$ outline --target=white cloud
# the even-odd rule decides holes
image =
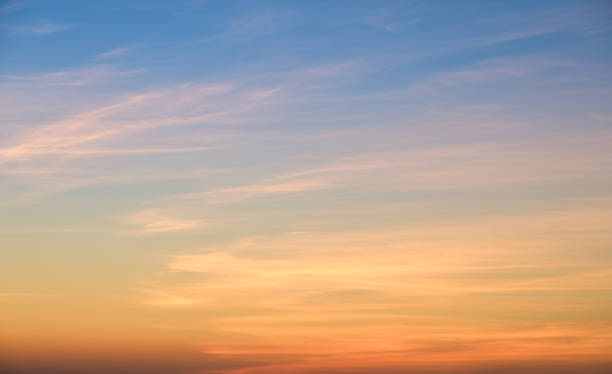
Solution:
[[[114,58],[115,57],[121,56],[127,53],[130,49],[129,47],[123,46],[125,47],[120,47],[101,53],[97,55],[97,58],[102,59]]]

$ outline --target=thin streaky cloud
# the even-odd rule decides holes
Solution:
[[[107,66],[101,65],[80,69],[61,71],[56,71],[48,73],[24,75],[1,75],[0,87],[4,86],[9,88],[22,87],[79,87],[92,86],[99,83],[136,74],[142,73],[147,69],[119,70],[115,70]]]
[[[200,219],[189,219],[177,217],[177,214],[171,211],[153,210],[144,210],[137,212],[128,214],[118,217],[118,221],[125,225],[132,226],[133,229],[120,231],[123,233],[135,235],[141,235],[188,231],[198,229],[207,226],[207,222]]]
[[[65,120],[33,129],[22,134],[16,144],[8,146],[0,150],[5,162],[28,158],[35,154],[56,153],[79,154],[88,155],[87,151],[77,147],[107,138],[155,128],[199,123],[213,120],[217,121],[249,110],[259,105],[264,105],[275,91],[247,90],[236,91],[231,83],[208,86],[186,84],[172,89],[154,91],[130,96],[117,103],[82,113]],[[198,99],[211,99],[196,106],[196,111],[190,110],[188,114],[182,114],[181,109]],[[94,149],[91,153],[102,152]],[[156,112],[159,117],[153,118]]]
[[[107,59],[119,57],[124,55],[130,51],[132,47],[124,46],[122,47],[118,47],[101,53],[96,56],[96,58],[101,59]]]
[[[227,25],[224,31],[199,40],[195,44],[206,44],[215,42],[238,43],[273,34],[279,31],[287,20],[279,14],[268,12],[255,15],[231,20]]]
[[[131,149],[58,149],[60,150],[50,149],[42,150],[38,152],[34,151],[29,152],[26,154],[32,156],[49,155],[63,155],[76,157],[81,156],[110,155],[122,155],[155,154],[183,153],[207,151],[213,149],[217,149],[218,147],[211,146],[209,147],[194,147],[172,148],[153,148]],[[6,151],[7,156],[13,153],[9,151]],[[0,155],[3,153],[0,150]]]
[[[19,34],[47,35],[65,31],[72,29],[71,25],[47,23],[46,24],[27,26],[23,26],[7,25],[3,26],[4,29],[9,31],[10,33]]]
[[[484,143],[397,151],[353,156],[331,162],[331,165],[276,176],[257,183],[173,196],[170,200],[218,203],[238,202],[263,197],[285,196],[289,194],[351,188],[365,175],[369,175],[372,182],[367,185],[376,184],[412,189],[439,189],[468,188],[478,186],[530,183],[540,181],[589,178],[605,170],[607,162],[598,158],[606,155],[606,147],[611,135],[607,130],[594,136],[586,138],[570,134],[533,141]],[[590,147],[593,151],[598,150],[596,157],[584,158],[583,147]],[[550,161],[565,159],[563,166],[550,167]],[[541,159],[536,161],[536,154]]]

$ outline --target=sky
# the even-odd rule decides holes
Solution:
[[[608,1],[159,1],[21,1],[0,1],[0,371],[9,374],[406,374],[610,373],[612,363],[612,3]]]

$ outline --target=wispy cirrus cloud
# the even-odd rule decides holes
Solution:
[[[484,60],[462,69],[440,72],[430,77],[416,86],[431,89],[452,86],[458,86],[474,84],[493,83],[507,81],[524,81],[527,79],[533,79],[541,74],[562,70],[569,71],[578,69],[578,66],[565,61],[557,61],[545,58],[522,57],[524,58],[505,58]]]
[[[392,33],[400,31],[407,26],[417,24],[422,20],[414,14],[407,14],[406,9],[402,7],[386,7],[366,16],[362,20],[362,22],[370,27]]]
[[[249,184],[171,196],[166,202],[232,203],[256,199],[282,197],[292,197],[301,193],[314,193],[327,190],[364,189],[424,190],[465,189],[504,185],[521,185],[538,182],[587,179],[599,176],[607,169],[607,144],[612,135],[606,130],[595,135],[586,137],[573,134],[558,134],[552,138],[543,138],[536,141],[516,141],[470,144],[435,147],[427,147],[358,155],[332,160],[319,167],[274,176]],[[588,156],[582,151],[587,148],[591,150]],[[562,158],[565,162],[557,163]]]
[[[208,37],[203,38],[196,43],[201,44],[205,44],[213,42],[218,42],[235,43],[242,42],[256,38],[273,34],[279,31],[286,23],[286,17],[278,13],[269,12],[256,14],[230,20],[223,31]]]
[[[64,24],[44,23],[46,24],[23,26],[25,25],[6,25],[2,27],[10,33],[17,34],[24,34],[43,35],[52,34],[64,31],[71,30],[72,26]]]
[[[124,215],[118,218],[118,221],[126,225],[134,227],[132,231],[126,231],[126,233],[138,234],[152,234],[191,230],[197,229],[206,225],[205,221],[198,219],[189,219],[181,218],[171,212],[156,210],[145,210]]]
[[[592,309],[555,304],[558,295],[583,300],[612,292],[608,282],[612,274],[604,265],[588,260],[588,255],[577,261],[559,255],[588,238],[605,245],[610,239],[592,234],[596,230],[610,230],[608,201],[600,201],[585,209],[570,209],[543,213],[420,223],[390,229],[341,232],[291,232],[247,237],[227,245],[171,256],[165,273],[143,289],[145,304],[161,308],[186,308],[205,311],[221,330],[223,336],[213,344],[201,343],[202,351],[220,354],[293,354],[302,357],[319,352],[322,346],[338,360],[350,359],[366,352],[383,355],[382,362],[396,360],[383,352],[400,352],[405,357],[422,357],[424,353],[449,360],[449,348],[431,344],[443,336],[477,355],[486,352],[505,357],[531,349],[533,356],[567,353],[596,356],[604,353],[608,332],[592,330],[586,326],[547,319],[547,328],[531,328],[515,319],[524,313],[580,315],[600,312],[596,305]],[[565,339],[582,339],[587,334],[599,336],[578,352]],[[328,365],[325,357],[312,357],[311,365]],[[464,349],[457,348],[457,358],[465,360]],[[285,364],[296,371],[301,360]],[[524,305],[508,295],[521,295]],[[379,331],[394,331],[384,335]]]
[[[98,54],[96,57],[99,59],[107,59],[114,58],[125,55],[127,53],[131,50],[131,47],[127,46],[121,46],[123,47],[118,47]]]
[[[23,75],[0,75],[0,87],[4,87],[8,88],[15,87],[78,87],[89,86],[109,80],[140,73],[144,71],[143,69],[129,70],[115,70],[105,66],[94,66],[89,68],[63,71],[58,71],[47,73]]]
[[[134,139],[138,134],[166,127],[216,125],[235,122],[250,111],[268,104],[274,91],[238,87],[231,83],[209,85],[189,84],[127,96],[117,102],[80,113],[65,119],[36,126],[23,126],[4,141],[0,151],[0,173],[35,187],[38,193],[29,193],[30,198],[81,186],[90,186],[96,183],[130,183],[149,180],[155,175],[158,179],[179,178],[194,178],[192,171],[176,172],[126,172],[117,170],[106,173],[92,173],[91,169],[83,166],[83,161],[91,158],[140,156],[170,154],[177,155],[209,151],[223,147],[219,142],[211,142],[214,136],[194,137],[187,142],[173,146],[164,141],[157,141],[160,145],[152,146],[145,141],[140,146],[125,140]],[[174,221],[148,227],[147,231],[167,231],[178,227]],[[47,169],[46,173],[19,173],[23,170]],[[128,147],[116,145],[120,140]]]
[[[178,201],[207,201],[213,203],[224,203],[237,202],[269,196],[274,196],[322,190],[332,187],[332,184],[327,181],[310,178],[301,180],[297,179],[283,181],[281,180],[269,181],[251,185],[224,188],[216,190],[178,195],[170,198]]]
[[[269,109],[287,104],[289,95],[294,95],[299,82],[327,80],[336,74],[345,74],[342,70],[335,67],[322,67],[279,74],[279,79],[257,76],[246,79],[243,85],[229,79],[223,82],[207,84],[192,82],[168,86],[137,93],[130,93],[101,100],[103,104],[78,111],[74,114],[53,121],[45,120],[15,126],[0,143],[0,163],[5,175],[29,175],[34,180],[39,173],[25,173],[28,169],[54,171],[58,177],[68,170],[75,176],[74,166],[82,160],[103,156],[127,156],[193,153],[219,149],[226,146],[225,142],[244,137],[248,137],[249,133],[238,133],[224,130],[219,126],[262,122],[275,114]],[[5,75],[0,85],[6,90],[20,89],[26,91],[38,87],[53,90],[73,91],[141,73],[142,70],[115,70],[105,66],[98,66],[90,68],[31,75]],[[141,137],[137,135],[159,132],[166,128],[182,128],[186,129],[179,139],[171,142],[166,138],[156,135]],[[97,176],[83,181],[86,186],[101,178]],[[19,118],[18,107],[12,105],[13,117]],[[53,186],[46,171],[45,186]],[[63,176],[62,180],[67,181],[74,178]]]
[[[270,94],[260,95],[261,91],[245,89],[238,89],[232,84],[201,85],[185,84],[176,87],[127,96],[120,102],[81,113],[67,119],[25,130],[14,139],[13,143],[0,150],[4,162],[24,160],[37,154],[91,155],[109,153],[154,153],[155,149],[130,150],[96,149],[86,149],[82,147],[108,138],[161,127],[221,121],[230,117],[244,112],[269,99]],[[157,149],[162,153],[184,151],[199,151],[204,149],[201,145],[179,149],[167,148]],[[239,107],[234,105],[239,102]]]

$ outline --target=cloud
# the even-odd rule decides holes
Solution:
[[[206,225],[205,221],[198,219],[190,219],[180,218],[171,212],[155,210],[146,210],[119,216],[118,221],[126,225],[134,227],[134,229],[124,232],[134,234],[156,234],[200,229]]]
[[[113,103],[84,111],[66,118],[33,126],[23,126],[6,138],[0,150],[0,174],[17,175],[22,170],[46,169],[58,171],[58,177],[68,171],[70,165],[87,158],[113,155],[119,157],[143,155],[191,153],[217,149],[222,145],[214,142],[216,138],[212,132],[207,136],[191,136],[188,143],[182,141],[178,146],[171,146],[166,139],[151,138],[151,142],[161,143],[161,146],[139,145],[132,141],[136,134],[166,127],[216,125],[236,122],[250,111],[262,108],[275,99],[278,89],[240,87],[231,82],[207,85],[191,83],[124,96]],[[59,85],[76,86],[93,77],[85,73],[64,72],[44,75],[40,77],[10,77],[11,81],[36,85]],[[105,70],[94,70],[97,74],[113,74]],[[99,179],[99,175],[94,178],[87,178],[86,184]],[[127,144],[127,147],[118,147],[113,144]],[[46,187],[52,185],[47,178]],[[129,179],[135,179],[133,174]],[[74,178],[59,178],[65,180]]]
[[[100,53],[96,57],[100,59],[106,59],[118,57],[123,55],[127,53],[130,49],[130,47],[124,46],[122,47],[118,47],[108,51]]]
[[[27,26],[6,25],[2,27],[6,29],[10,32],[13,33],[43,35],[51,34],[69,30],[72,26],[61,24],[46,23],[46,24]]]
[[[13,88],[18,87],[22,88],[63,87],[80,87],[89,86],[114,79],[144,72],[142,69],[121,71],[115,70],[105,66],[95,66],[87,68],[76,70],[59,71],[48,73],[24,75],[1,75],[0,87]]]
[[[468,189],[507,185],[523,185],[541,182],[556,182],[566,180],[588,180],[599,177],[607,168],[608,159],[606,149],[612,135],[608,130],[587,136],[577,136],[573,134],[558,134],[554,137],[523,141],[489,142],[443,146],[423,147],[350,156],[333,160],[319,167],[273,176],[251,184],[176,195],[168,198],[167,202],[235,203],[254,199],[288,197],[294,199],[296,194],[337,190],[406,191],[425,190]],[[583,151],[587,148],[591,150],[588,154]]]
[[[357,143],[353,150],[337,157],[333,152],[315,162],[301,162],[260,173],[255,177],[221,178],[205,190],[186,191],[164,199],[160,204],[207,204],[232,203],[320,194],[331,190],[374,191],[404,191],[478,188],[545,181],[595,178],[605,167],[604,140],[611,136],[603,130],[589,139],[573,134],[553,134],[554,142],[541,133],[535,142],[483,140],[450,146],[432,144],[418,147],[405,144],[415,137],[428,137],[424,143],[437,138],[431,133],[436,125],[447,134],[470,131],[477,126],[497,126],[499,110],[484,112],[481,105],[468,114],[446,113],[435,118],[416,112],[409,117],[401,116],[403,123],[411,123],[413,134],[396,133],[392,152],[378,152],[366,145],[373,139],[382,140],[382,134],[365,125],[354,131],[369,135],[356,136],[347,128],[327,129],[330,122],[379,121],[378,127],[387,128],[400,119],[390,115],[363,119],[359,102],[397,100],[429,90],[450,90],[463,85],[508,79],[526,80],[544,69],[557,68],[559,64],[533,59],[487,60],[467,69],[439,74],[420,86],[397,92],[388,92],[375,96],[334,98],[318,94],[343,83],[337,80],[361,74],[371,67],[369,61],[358,60],[211,83],[191,82],[101,98],[96,106],[88,105],[70,115],[48,120],[45,110],[43,119],[8,128],[6,135],[0,142],[0,173],[50,193],[95,183],[127,183],[159,177],[198,178],[182,167],[172,171],[153,170],[158,165],[150,164],[136,173],[117,170],[93,173],[88,165],[105,161],[104,156],[122,157],[127,162],[116,165],[127,168],[145,156],[166,155],[177,158],[195,152],[209,152],[233,148],[237,155],[270,142],[303,145],[311,141],[342,142],[347,133]],[[104,65],[90,68],[31,75],[5,75],[1,85],[8,91],[74,90],[97,85],[128,76],[139,74],[142,70],[116,71]],[[282,122],[297,120],[321,125],[307,135],[302,131],[287,131]],[[299,111],[304,106],[352,104],[350,113],[330,113],[329,109]],[[582,146],[592,146],[593,153],[582,153]],[[567,162],[550,167],[555,159],[563,159]],[[258,132],[265,123],[270,131]],[[561,136],[572,137],[564,144]],[[239,174],[244,172],[232,166],[233,171]],[[517,126],[514,122],[503,127]]]
[[[71,27],[66,25],[50,24],[45,24],[40,26],[36,26],[32,28],[32,32],[36,34],[49,34],[67,30],[71,28]]]
[[[585,301],[612,293],[609,281],[612,272],[583,251],[592,250],[583,247],[579,263],[561,255],[574,245],[601,240],[592,232],[609,229],[609,212],[604,208],[608,203],[599,201],[589,209],[572,209],[542,213],[417,223],[401,228],[339,232],[294,232],[246,237],[236,242],[170,257],[166,272],[143,289],[146,305],[164,308],[198,310],[212,320],[222,333],[214,343],[201,341],[202,351],[215,354],[292,355],[301,358],[278,366],[267,367],[263,372],[275,371],[308,372],[317,368],[367,367],[425,365],[442,360],[454,368],[466,364],[477,364],[484,354],[488,360],[539,359],[568,354],[577,359],[581,357],[604,357],[609,329],[603,327],[599,314],[606,306],[598,306]],[[592,325],[567,321],[591,315]],[[526,314],[535,324],[524,324]],[[539,324],[538,315],[545,319]]]
[[[575,6],[571,4],[568,6],[560,6],[553,9],[537,10],[529,14],[508,12],[498,17],[483,18],[483,23],[494,29],[503,30],[502,32],[492,32],[487,35],[473,40],[479,46],[488,46],[542,36],[558,33],[567,32],[583,32],[585,27],[590,30],[594,24],[599,24],[594,16],[596,12],[602,12],[597,7],[585,6]]]
[[[328,189],[330,186],[327,182],[310,179],[308,180],[293,180],[285,182],[275,183],[266,183],[236,187],[232,187],[197,193],[185,194],[172,197],[170,198],[183,201],[203,200],[215,203],[222,203],[237,202],[257,198],[282,194],[289,194],[303,192],[323,190]]]
[[[446,89],[450,86],[459,86],[471,84],[494,83],[504,81],[517,81],[531,79],[543,73],[561,69],[568,70],[577,67],[570,63],[563,61],[556,61],[544,59],[524,58],[503,58],[499,59],[492,59],[481,61],[468,68],[458,70],[442,72],[438,73],[417,85],[430,88]]]
[[[136,155],[157,154],[180,153],[199,152],[213,149],[216,147],[185,147],[181,148],[154,148],[118,149],[75,149],[63,150],[43,149],[38,152],[34,151],[27,153],[30,155],[38,156],[51,155],[64,155],[76,157],[86,156],[107,155]],[[6,155],[12,155],[11,151],[6,151]],[[9,174],[16,173],[9,171]]]
[[[13,118],[24,123],[17,125],[9,124],[6,136],[0,142],[0,174],[19,177],[22,182],[53,192],[76,186],[90,185],[94,182],[118,181],[117,177],[94,175],[79,170],[84,163],[99,162],[103,156],[127,157],[141,155],[180,154],[216,150],[226,147],[228,142],[260,136],[250,132],[222,129],[222,125],[241,125],[265,122],[279,113],[275,108],[290,107],[297,98],[295,92],[316,82],[329,81],[332,76],[345,74],[349,63],[295,70],[268,76],[251,76],[246,79],[209,83],[188,82],[134,93],[106,95],[105,86],[92,108],[91,101],[78,111],[76,105],[58,111],[56,118],[50,120],[48,114],[67,100],[62,100],[33,118],[22,119],[25,113],[30,113],[31,92],[46,92],[44,101],[56,94],[65,96],[76,104],[81,96],[91,94],[86,88],[116,83],[117,79],[143,73],[142,69],[121,71],[103,65],[80,69],[28,75],[3,75],[0,87],[9,92],[24,91],[23,99],[15,99],[9,108]],[[241,194],[265,195],[269,191],[315,188],[309,180],[307,187],[272,181],[247,191],[238,186],[234,191],[230,185],[220,189],[216,194],[219,199],[240,199]],[[172,140],[161,134],[168,127],[183,127]],[[118,170],[114,175],[126,177],[127,184],[135,180],[142,172],[128,176]],[[77,176],[86,177],[81,181],[76,181]],[[31,173],[35,169],[45,173]],[[167,175],[178,175],[173,171]],[[143,180],[148,180],[149,176],[143,176]]]
[[[201,39],[197,44],[205,44],[219,41],[229,43],[235,43],[242,42],[256,38],[273,34],[279,31],[285,25],[286,18],[276,13],[267,12],[234,19],[229,22],[224,31],[206,38]]]
[[[75,115],[70,118],[24,131],[17,139],[16,144],[0,149],[4,160],[0,159],[0,163],[27,158],[33,155],[54,153],[65,154],[73,152],[77,154],[87,154],[80,146],[96,142],[103,139],[161,127],[203,123],[220,120],[246,111],[257,105],[264,104],[270,95],[261,95],[261,91],[237,90],[230,84],[202,85],[184,84],[173,88],[146,92],[125,97],[122,101]]]
[[[377,18],[365,18],[364,23],[374,28],[383,30],[389,32],[396,32],[400,30],[401,29],[397,26],[391,25],[390,23],[386,23],[381,20]]]
[[[462,303],[461,299],[487,298],[506,293],[524,293],[537,292],[544,295],[556,292],[612,291],[607,281],[612,274],[604,265],[584,260],[577,262],[555,255],[588,238],[593,245],[606,239],[597,237],[593,232],[609,230],[610,213],[603,209],[557,211],[509,216],[433,221],[400,228],[364,231],[332,232],[295,232],[247,237],[226,247],[207,248],[203,253],[189,253],[172,256],[167,269],[175,273],[203,274],[202,278],[195,277],[193,282],[165,283],[147,289],[151,304],[176,306],[185,305],[205,307],[211,304],[223,308],[223,304],[240,302],[249,305],[264,305],[300,315],[302,311],[309,311],[311,318],[317,318],[316,313],[345,308],[374,312],[379,308],[398,308],[415,303],[422,306],[413,311],[426,319],[430,312],[437,315],[435,298],[444,297],[449,301]],[[357,289],[364,297],[353,297]],[[560,259],[551,263],[551,256]],[[528,248],[538,248],[536,254]],[[535,233],[525,237],[526,231]]]
[[[23,268],[24,280],[49,277],[49,286],[67,290],[64,307],[11,292],[0,293],[7,306],[22,297],[32,308],[14,308],[11,329],[29,354],[24,360],[8,351],[15,372],[184,373],[376,373],[495,372],[491,362],[529,362],[513,369],[538,371],[546,360],[585,362],[608,360],[612,333],[609,321],[612,273],[607,263],[612,219],[609,195],[612,133],[604,128],[609,116],[588,99],[592,87],[569,74],[569,64],[537,58],[505,58],[462,64],[501,51],[487,46],[572,29],[546,23],[505,26],[467,41],[462,37],[472,29],[437,28],[430,39],[404,38],[405,14],[350,18],[348,28],[342,17],[306,6],[323,30],[313,33],[277,14],[261,13],[234,19],[206,40],[201,52],[180,55],[186,44],[168,39],[167,58],[181,56],[190,69],[180,69],[181,63],[159,69],[119,71],[108,65],[34,74],[6,73],[0,83],[8,113],[0,127],[0,194],[7,205],[2,219],[15,228],[2,229]],[[215,61],[217,82],[192,63],[221,43],[225,49],[256,39],[271,44],[246,51],[238,47],[233,67]],[[347,54],[366,53],[365,57],[280,71],[273,68]],[[131,47],[118,45],[91,58],[98,64],[126,54]],[[437,43],[451,47],[419,59],[407,54]],[[257,58],[268,63],[275,58],[265,51],[282,55],[261,74],[240,74],[235,72],[261,70]],[[71,347],[60,355],[51,344],[31,353],[32,346],[50,341]],[[280,38],[269,38],[291,23],[299,28]],[[590,114],[566,117],[566,103]],[[48,217],[58,218],[58,228],[35,225]],[[343,28],[337,44],[322,34]],[[191,9],[182,9],[189,20],[202,19]],[[286,54],[271,47],[297,45]],[[151,347],[154,337],[166,342],[165,346]],[[564,102],[557,96],[581,91]],[[517,53],[523,42],[502,51]],[[199,350],[183,356],[186,344]],[[179,75],[190,81],[166,83]],[[81,217],[91,221],[68,227]],[[363,45],[348,45],[359,35]],[[109,249],[95,257],[95,247]],[[76,337],[92,338],[84,345]]]
[[[373,28],[385,31],[391,33],[395,33],[401,30],[405,27],[419,23],[421,19],[404,13],[401,9],[395,9],[387,8],[369,16],[363,18],[363,23]],[[398,17],[398,13],[403,15]]]

